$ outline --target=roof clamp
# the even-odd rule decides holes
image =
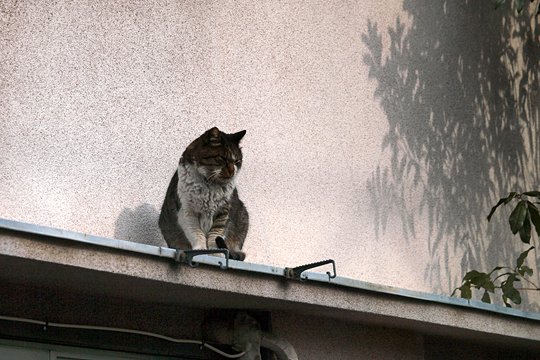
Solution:
[[[176,249],[175,260],[177,262],[187,263],[191,267],[197,267],[200,263],[193,261],[194,257],[199,255],[220,254],[224,254],[225,264],[220,260],[218,263],[221,269],[229,269],[229,249],[212,249],[190,250],[184,250]]]
[[[328,281],[336,277],[336,270],[335,261],[331,259],[321,261],[300,266],[292,268],[285,267],[284,272],[284,276],[289,279],[295,279],[303,281],[309,280],[307,276],[301,276],[304,271],[321,266],[328,264],[332,264],[333,270],[333,274],[329,272],[326,272],[329,278]]]

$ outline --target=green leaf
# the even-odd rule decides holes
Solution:
[[[511,308],[512,306],[507,302],[508,298],[507,296],[503,294],[502,299],[503,297],[503,301],[505,305],[505,306]]]
[[[476,270],[471,270],[473,271],[469,271],[464,277],[463,280],[465,281],[469,281],[474,282],[475,279],[487,276],[487,274],[479,272]]]
[[[506,287],[505,290],[502,291],[505,292],[505,296],[509,299],[515,304],[521,304],[522,299],[520,294],[518,290],[513,287]]]
[[[465,299],[470,300],[472,297],[472,292],[470,286],[471,286],[470,282],[467,282],[464,284],[459,288],[460,292],[460,297]]]
[[[495,290],[495,286],[493,282],[489,279],[482,284],[482,286],[485,290],[493,293]]]
[[[533,249],[534,249],[534,246],[531,246],[529,249],[521,253],[518,258],[516,262],[517,266],[517,268],[521,268],[525,260],[528,255],[529,252]]]
[[[533,204],[531,202],[527,201],[528,210],[529,210],[530,219],[534,226],[536,230],[537,235],[540,237],[540,212],[538,208]]]
[[[529,196],[540,197],[540,191],[527,191],[529,192],[525,192],[522,194]]]
[[[501,198],[498,202],[491,210],[487,217],[487,219],[489,222],[491,218],[494,213],[498,207],[504,203],[506,199],[507,198]]]
[[[521,200],[512,212],[509,218],[509,222],[511,227],[512,233],[515,235],[523,226],[528,210],[526,203],[526,201],[522,200]]]
[[[490,274],[485,273],[476,271],[477,270],[472,270],[465,275],[463,279],[464,282],[470,282],[471,285],[475,285],[479,288],[483,288],[488,291],[494,292],[495,288],[494,284],[490,278]]]
[[[519,281],[519,279],[517,279],[515,274],[512,274],[501,285],[501,289],[503,292],[503,299],[506,298],[511,300],[512,302],[516,304],[520,304],[522,300],[520,294],[518,290],[514,288],[514,285],[513,285],[515,281]],[[505,300],[505,305],[509,305]]]
[[[517,194],[517,192],[510,192],[507,198],[506,198],[504,203],[505,205],[511,201]]]
[[[521,276],[526,276],[524,275],[532,276],[533,274],[533,270],[529,267],[524,265],[518,269],[518,271]]]
[[[498,203],[493,207],[487,217],[487,219],[489,222],[491,218],[494,213],[499,206],[504,204],[505,205],[513,199],[517,193],[515,192],[511,192],[507,197],[499,199]]]
[[[454,296],[457,290],[460,290],[460,297],[466,299],[471,299],[472,296],[471,285],[470,281],[467,281],[463,283],[461,287],[455,288],[451,295],[452,296]]]
[[[481,300],[483,301],[481,302],[487,303],[491,303],[490,295],[489,295],[488,291],[485,291],[483,295]]]
[[[531,228],[530,215],[528,209],[527,209],[526,213],[526,217],[522,228],[519,229],[520,238],[523,243],[529,244],[530,242],[531,232]]]

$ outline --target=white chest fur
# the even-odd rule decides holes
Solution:
[[[187,164],[188,165],[180,164],[178,168],[178,174],[179,178],[178,185],[178,195],[180,199],[182,211],[186,212],[198,218],[200,228],[207,234],[212,227],[215,216],[228,204],[235,187],[234,181],[224,184],[211,184],[205,181],[203,177],[199,174],[194,166]]]

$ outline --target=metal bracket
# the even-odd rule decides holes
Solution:
[[[331,259],[321,261],[300,266],[294,268],[290,268],[286,267],[284,270],[284,276],[289,279],[295,279],[303,281],[309,280],[307,276],[301,276],[304,271],[324,265],[328,264],[332,264],[333,270],[333,274],[329,272],[326,272],[329,278],[329,281],[337,276],[336,271],[335,261]]]
[[[195,256],[202,255],[215,254],[219,253],[224,254],[225,260],[225,264],[219,260],[220,269],[229,269],[229,250],[225,249],[186,250],[176,249],[175,262],[180,262],[188,264],[191,267],[196,267],[200,264],[198,262],[194,262],[193,259]]]

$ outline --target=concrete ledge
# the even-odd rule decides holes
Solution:
[[[421,333],[494,340],[500,342],[522,343],[532,348],[540,348],[540,321],[520,318],[449,305],[356,289],[338,287],[331,284],[292,281],[277,277],[243,271],[225,270],[208,266],[193,268],[177,264],[168,259],[110,249],[43,236],[27,234],[8,230],[0,230],[0,283],[55,287],[67,291],[71,289],[97,296],[112,297],[137,301],[201,308],[244,308],[277,311],[284,311],[403,329]]]

